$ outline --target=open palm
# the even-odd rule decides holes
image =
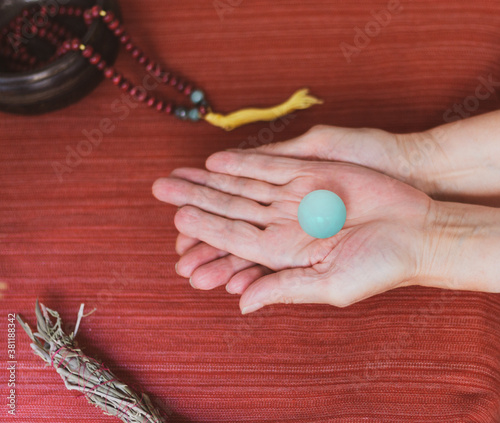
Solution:
[[[304,134],[294,139],[239,151],[246,153],[254,153],[310,160],[339,161],[361,165],[373,169],[414,186],[427,193],[427,185],[420,175],[428,174],[422,169],[410,178],[401,166],[408,162],[408,153],[416,148],[416,138],[393,134],[383,130],[368,128],[347,128],[319,125],[312,128]],[[241,294],[251,282],[269,273],[270,269],[215,248],[179,232],[175,249],[181,257],[176,269],[181,276],[188,277],[193,287],[201,289],[209,289],[225,284],[228,292],[235,294]],[[206,185],[207,174],[183,169],[178,169],[175,174],[199,184]]]
[[[242,310],[248,312],[267,304],[280,302],[325,303],[343,306],[375,294],[412,281],[418,274],[419,255],[422,248],[422,233],[431,200],[428,196],[405,184],[363,167],[350,164],[309,161],[251,153],[223,152],[212,155],[207,161],[207,171],[196,169],[178,169],[168,178],[158,180],[152,189],[160,200],[183,207],[176,214],[175,223],[180,232],[189,238],[204,241],[189,249],[184,255],[192,257],[191,262],[199,262],[208,259],[206,264],[197,268],[193,274],[209,270],[208,274],[213,276],[226,266],[231,279],[244,272],[252,276],[242,277],[239,288],[243,293],[240,303]],[[326,189],[336,192],[345,202],[347,209],[347,220],[344,229],[334,237],[326,239],[314,239],[303,232],[297,221],[297,210],[302,197],[315,189]],[[219,281],[206,276],[196,283],[199,288],[209,289],[219,285]],[[241,261],[241,271],[236,263],[224,263],[224,260]]]

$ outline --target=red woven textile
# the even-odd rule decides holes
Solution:
[[[204,123],[192,124],[163,116],[142,106],[117,113],[111,105],[122,93],[105,81],[90,96],[64,110],[37,117],[0,115],[0,280],[10,285],[0,304],[1,360],[6,359],[7,313],[20,313],[33,325],[35,299],[60,312],[71,332],[80,303],[98,310],[83,321],[77,338],[87,354],[103,360],[120,378],[149,393],[154,400],[173,409],[173,422],[336,422],[500,423],[500,296],[413,287],[394,290],[343,309],[322,305],[274,305],[241,317],[237,297],[229,295],[223,287],[207,292],[194,290],[186,280],[176,275],[174,208],[156,201],[150,192],[153,181],[180,166],[202,167],[208,154],[245,143],[279,141],[299,135],[315,124],[376,127],[403,132],[422,130],[442,123],[447,109],[473,95],[481,77],[500,81],[500,3],[486,0],[466,1],[400,0],[401,11],[391,13],[389,21],[377,31],[373,13],[393,6],[388,0],[232,1],[122,1],[124,22],[143,51],[204,87],[215,110],[226,112],[251,105],[267,106],[279,103],[300,87],[308,87],[326,103],[298,113],[278,130],[262,122],[227,133]],[[65,389],[60,377],[30,352],[28,339],[17,325],[16,418],[6,414],[8,372],[4,363],[0,369],[1,421],[74,423],[115,421]],[[64,162],[68,148],[77,148],[84,131],[94,131],[104,117],[113,120],[114,130],[60,182],[51,163]],[[356,27],[372,34],[356,55],[345,58],[341,43],[355,45]],[[122,52],[117,67],[140,82],[141,69]],[[497,89],[468,114],[478,114],[498,108]]]

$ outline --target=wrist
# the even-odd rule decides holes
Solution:
[[[436,201],[432,201],[423,231],[423,250],[420,258],[418,284],[442,288],[490,292],[500,293],[500,209],[489,207]]]
[[[396,178],[432,196],[440,191],[439,182],[443,167],[443,162],[439,142],[443,140],[444,132],[435,130],[402,134],[394,134],[394,138],[397,145],[397,171]]]
[[[490,113],[442,125],[424,132],[430,141],[433,156],[430,162],[429,177],[432,188],[428,193],[436,198],[451,201],[496,205],[500,199],[500,189],[496,181],[500,180],[500,144],[497,139],[500,128],[499,119],[500,115],[499,111]]]

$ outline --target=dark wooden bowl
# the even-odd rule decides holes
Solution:
[[[78,53],[71,52],[45,66],[32,71],[15,73],[6,71],[0,61],[0,111],[21,114],[38,114],[43,113],[64,107],[79,100],[93,90],[103,78],[103,74],[94,67]],[[104,60],[110,64],[114,63],[119,49],[119,42],[101,21],[95,21],[88,29],[83,23],[83,19],[74,17],[58,17],[59,21],[68,26],[72,32],[81,38],[84,44],[92,45],[102,55]],[[0,28],[4,27],[28,5],[33,5],[34,1],[24,0],[0,0]],[[88,8],[96,4],[107,10],[113,11],[117,17],[121,15],[117,0],[54,0],[60,5]],[[34,51],[43,51],[43,45],[35,45]],[[42,43],[34,39],[28,43]]]

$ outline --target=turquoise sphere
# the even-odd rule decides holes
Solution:
[[[335,235],[341,230],[345,223],[346,219],[346,208],[344,203],[338,195],[328,190],[316,190],[306,195],[302,200],[298,209],[298,221],[303,230],[309,235],[313,237],[322,239],[331,237]]]

